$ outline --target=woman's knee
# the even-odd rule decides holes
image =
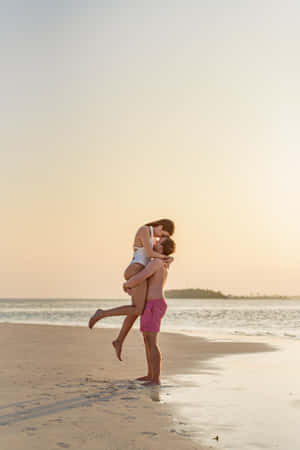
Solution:
[[[144,305],[136,305],[135,308],[135,314],[138,316],[142,315],[144,310]]]
[[[131,278],[133,276],[140,272],[144,268],[142,265],[138,264],[130,264],[125,270],[124,274],[124,278],[127,280]]]

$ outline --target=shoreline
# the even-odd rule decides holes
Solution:
[[[233,340],[246,338],[253,339],[257,339],[257,341],[272,340],[284,340],[299,341],[300,336],[286,332],[282,334],[276,333],[272,333],[269,331],[250,330],[246,331],[234,329],[220,328],[218,330],[215,328],[207,328],[203,327],[197,330],[192,328],[188,329],[184,328],[180,329],[174,328],[166,328],[164,325],[164,329],[160,331],[160,335],[165,334],[175,334],[197,338],[203,338],[208,340],[223,339],[227,340],[233,339]],[[54,323],[25,320],[21,320],[19,321],[0,321],[0,327],[4,325],[14,326],[12,325],[21,326],[35,326],[48,327],[46,326],[87,329],[86,323],[80,322],[52,322]],[[120,330],[115,324],[109,324],[103,323],[100,328],[107,330]],[[139,323],[133,326],[132,330],[139,333]]]
[[[298,433],[298,429],[300,406],[300,392],[298,375],[300,368],[300,363],[296,356],[298,352],[298,343],[278,337],[262,337],[261,342],[273,347],[271,351],[263,352],[258,352],[252,355],[244,353],[228,355],[215,361],[208,366],[207,370],[202,372],[200,377],[194,374],[180,375],[174,377],[179,386],[173,394],[172,402],[175,409],[178,422],[177,428],[183,435],[188,436],[214,449],[231,450],[275,450],[283,450],[295,448],[300,448],[300,437]],[[233,337],[224,335],[217,338],[221,341],[232,341]],[[218,444],[211,445],[210,435],[218,436]],[[241,344],[249,342],[249,336],[245,336],[240,339]]]
[[[157,388],[145,388],[134,379],[145,374],[146,367],[143,343],[140,333],[134,329],[129,335],[124,350],[124,363],[119,362],[116,358],[111,345],[116,329],[96,328],[91,331],[84,327],[72,326],[1,324],[2,355],[0,364],[1,384],[0,422],[1,426],[0,444],[2,450],[15,449],[40,450],[46,442],[47,449],[68,448],[107,449],[122,450],[127,449],[146,450],[180,448],[184,450],[210,448],[185,436],[174,425],[174,409],[172,403],[161,398],[171,398],[179,385],[170,385],[168,379],[177,375],[201,374],[208,368],[212,359],[228,355],[263,352],[270,350],[268,344],[252,343],[213,342],[202,338],[164,332],[160,333],[160,345],[163,357],[162,386]]]

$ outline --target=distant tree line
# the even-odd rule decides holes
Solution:
[[[197,299],[201,299],[201,298],[205,299],[209,298],[216,299],[220,298],[224,299],[229,297],[225,295],[220,291],[217,291],[205,289],[175,289],[173,290],[167,290],[166,289],[165,294],[167,298],[180,298]]]
[[[196,288],[198,289],[180,289],[166,290],[164,295],[168,298],[175,298],[198,299],[254,299],[252,300],[259,299],[288,299],[289,297],[277,295],[256,295],[242,296],[224,295],[221,291],[217,291],[206,289],[202,289]]]

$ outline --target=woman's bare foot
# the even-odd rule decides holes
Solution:
[[[121,356],[122,348],[122,343],[120,341],[116,340],[115,339],[112,343],[113,346],[116,352],[117,357],[121,362],[122,360]]]
[[[103,318],[103,310],[99,309],[98,309],[90,319],[88,325],[90,329],[92,329],[96,322]]]
[[[161,384],[160,381],[156,381],[153,380],[143,383],[144,386],[156,386]]]
[[[145,376],[141,377],[135,379],[138,381],[151,381],[152,379],[152,377],[151,377],[147,375],[148,376]]]

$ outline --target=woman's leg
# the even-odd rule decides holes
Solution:
[[[135,288],[132,289],[132,306],[135,307],[135,312],[127,316],[123,322],[121,329],[117,338],[112,343],[115,349],[118,359],[121,360],[121,355],[123,343],[126,337],[139,315],[143,313],[147,291],[147,281],[140,284]]]
[[[144,302],[144,300],[140,305],[139,303],[130,305],[122,306],[106,310],[98,309],[95,313],[91,318],[89,322],[89,328],[91,328],[92,329],[96,322],[97,322],[101,319],[108,317],[126,315],[133,315],[135,318],[143,312]]]
[[[89,322],[89,328],[92,329],[95,324],[101,319],[107,317],[123,315],[132,315],[136,318],[132,321],[132,325],[138,316],[143,312],[146,294],[144,291],[147,285],[146,281],[145,281],[132,290],[132,303],[133,304],[114,308],[106,310],[98,309],[90,319]],[[140,264],[132,264],[127,267],[124,276],[126,280],[127,280],[142,270],[143,270],[144,266]],[[131,325],[129,329],[133,326]]]
[[[95,324],[101,319],[107,317],[123,315],[128,315],[124,321],[118,337],[112,343],[115,349],[118,359],[121,360],[121,354],[123,342],[138,316],[143,313],[147,291],[147,281],[145,281],[132,289],[132,305],[128,305],[110,309],[111,310],[104,310],[98,309],[90,319],[89,322],[89,328],[92,329]],[[127,280],[145,268],[140,264],[131,264],[126,268],[124,275],[125,279]]]

